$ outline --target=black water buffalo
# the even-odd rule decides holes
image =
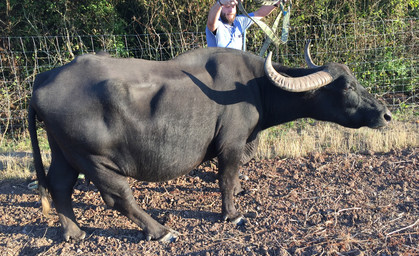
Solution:
[[[271,63],[271,54],[266,60],[247,52],[229,49],[214,48],[193,50],[168,61],[151,61],[136,59],[121,59],[103,55],[84,55],[61,67],[39,74],[36,78],[29,110],[29,128],[34,154],[35,165],[44,212],[49,209],[46,188],[51,194],[64,231],[64,239],[83,239],[85,234],[78,225],[72,208],[71,195],[79,173],[83,173],[99,190],[107,205],[118,210],[143,229],[148,239],[171,241],[178,236],[176,232],[160,224],[141,209],[134,199],[126,177],[132,177],[142,181],[156,182],[169,180],[189,172],[204,161],[217,157],[219,165],[219,175],[223,218],[235,222],[243,217],[235,208],[233,197],[241,191],[238,172],[239,164],[249,161],[258,145],[258,134],[264,129],[300,118],[307,117],[334,122],[347,127],[357,128],[363,126],[378,128],[386,125],[392,117],[387,108],[364,89],[345,65],[334,63],[323,66],[315,66],[312,62],[306,47],[306,59],[310,68],[290,68]],[[36,117],[45,124],[52,155],[51,165],[46,176],[41,159],[36,132]]]

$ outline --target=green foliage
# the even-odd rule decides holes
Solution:
[[[0,17],[4,17],[3,23],[7,25],[0,31],[2,35],[12,36],[33,35],[57,35],[90,34],[116,34],[125,33],[126,23],[120,17],[114,5],[116,1],[96,0],[85,1],[77,0],[73,1],[63,0],[39,0],[35,1],[31,0],[6,0],[6,4],[1,4],[0,7],[7,7],[5,8],[0,8]]]
[[[360,22],[364,20],[396,19],[410,17],[417,17],[418,13],[417,9],[419,2],[418,0],[402,1],[404,0],[380,0],[376,1],[368,0],[347,0],[341,1],[321,0],[317,1],[303,0],[298,1],[294,1],[293,14],[292,20],[295,26],[308,25],[315,25],[327,23],[341,23]]]
[[[413,73],[414,60],[410,58],[398,57],[400,58],[395,58],[394,53],[394,49],[385,47],[382,53],[380,53],[375,57],[381,61],[370,63],[365,63],[356,67],[355,72],[361,73],[360,80],[364,86],[371,88],[373,93],[378,93],[391,92],[395,93],[402,92],[413,92],[418,89],[419,80]]]
[[[419,117],[419,113],[415,107],[415,106],[410,105],[402,102],[403,103],[400,103],[397,109],[392,113],[393,115],[394,120],[404,122],[414,122],[416,121],[416,124],[418,124]]]
[[[0,3],[0,12],[1,22],[6,25],[0,27],[0,34],[9,36],[36,35],[97,34],[131,34],[204,31],[206,24],[206,18],[210,7],[214,4],[214,0],[191,1],[181,0],[154,1],[142,0],[90,0],[86,1],[78,0],[71,1],[65,0],[7,0]],[[321,24],[359,22],[365,20],[395,19],[409,17],[417,17],[419,0],[381,0],[377,1],[365,0],[346,0],[342,1],[320,0],[316,1],[306,0],[293,1],[291,26],[314,25]],[[243,5],[249,13],[259,7],[259,0],[246,0]],[[272,24],[275,15],[267,19]]]

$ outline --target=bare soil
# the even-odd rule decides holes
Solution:
[[[181,236],[173,243],[146,241],[142,232],[124,216],[106,207],[95,187],[82,180],[76,185],[73,197],[75,211],[80,224],[88,235],[84,241],[63,242],[61,235],[61,229],[54,209],[49,219],[41,214],[39,198],[35,191],[28,188],[29,181],[9,180],[0,183],[0,255],[318,255],[322,254],[343,255],[419,255],[419,187],[418,148],[412,148],[381,154],[376,153],[354,154],[312,154],[306,157],[291,159],[274,159],[251,162],[242,167],[241,172],[250,178],[241,182],[245,192],[236,198],[237,206],[247,218],[245,226],[238,226],[220,220],[221,202],[216,173],[216,163],[207,163],[187,175],[166,183],[148,183],[130,180],[137,201],[148,213],[165,225],[180,232]]]

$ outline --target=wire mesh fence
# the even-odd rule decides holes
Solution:
[[[347,64],[354,74],[365,87],[385,100],[391,108],[410,106],[417,107],[419,78],[418,73],[418,19],[407,19],[403,20],[391,20],[338,24],[328,24],[316,26],[291,27],[288,43],[277,48],[271,46],[270,50],[274,51],[276,60],[285,65],[296,67],[304,66],[303,47],[307,39],[312,39],[313,45],[311,52],[314,60],[319,64],[330,62],[338,62]],[[34,79],[37,74],[69,62],[76,56],[81,54],[104,51],[118,57],[130,57],[154,60],[167,60],[191,49],[206,47],[205,33],[199,32],[183,33],[134,35],[100,35],[42,36],[0,37],[0,130],[2,134],[20,135],[27,128],[26,112]],[[248,34],[248,44],[247,49],[257,54],[263,43],[260,32],[254,27]]]

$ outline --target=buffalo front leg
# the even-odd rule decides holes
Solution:
[[[168,242],[175,240],[179,234],[177,232],[163,226],[142,210],[136,202],[126,177],[120,175],[111,170],[104,170],[102,169],[92,180],[94,184],[98,187],[102,197],[107,205],[117,210],[126,216],[140,227],[145,233],[147,240],[156,240]]]
[[[242,192],[242,190],[239,179],[240,154],[233,154],[234,151],[229,154],[225,155],[219,157],[220,171],[220,186],[222,198],[222,209],[223,219],[230,221],[237,224],[241,224],[243,220],[243,215],[237,211],[234,205],[234,196]]]

